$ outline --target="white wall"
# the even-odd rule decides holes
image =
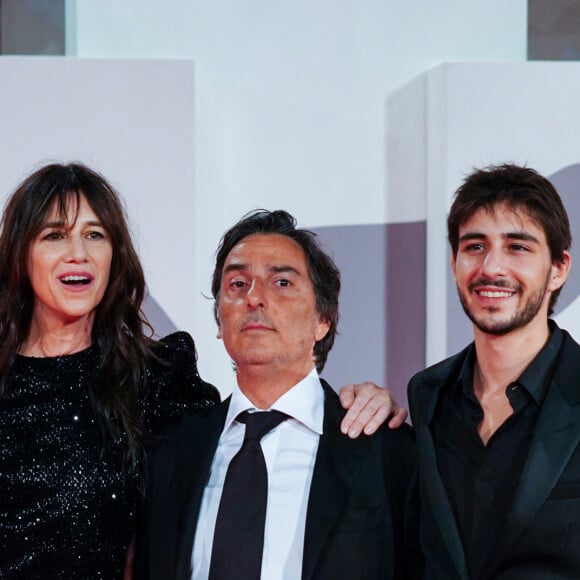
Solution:
[[[209,303],[199,295],[208,292],[212,255],[222,232],[253,207],[286,208],[297,216],[302,225],[366,224],[387,222],[387,99],[391,93],[428,68],[445,61],[524,61],[526,52],[526,0],[424,0],[395,2],[391,0],[292,0],[269,2],[254,0],[165,0],[68,0],[68,22],[77,29],[66,35],[70,53],[85,57],[181,57],[195,60],[195,222],[196,252],[193,258],[199,287],[175,289],[190,294],[196,328],[188,328],[198,340],[202,376],[225,389],[232,379],[229,363],[216,336]]]
[[[568,211],[573,235],[580,230],[580,199],[578,195],[580,122],[577,96],[580,92],[580,62],[551,62],[446,64],[429,71],[392,96],[390,112],[395,114],[390,142],[399,145],[389,156],[391,196],[396,196],[396,187],[403,188],[405,179],[412,176],[405,205],[401,199],[389,200],[389,207],[400,217],[412,215],[418,220],[427,220],[427,237],[426,252],[422,248],[408,247],[409,260],[421,271],[426,253],[427,273],[427,342],[426,363],[431,364],[459,350],[473,338],[472,327],[460,306],[450,272],[446,217],[453,193],[473,168],[507,162],[529,165],[550,179],[558,190]],[[580,335],[580,273],[577,244],[572,244],[572,269],[556,306],[556,320],[578,339]]]
[[[194,186],[193,158],[193,67],[191,62],[180,61],[84,59],[53,57],[1,57],[0,63],[0,206],[23,178],[46,163],[82,161],[104,174],[123,194],[145,269],[151,295],[161,306],[166,316],[178,326],[193,327],[195,322],[190,299],[184,290],[198,285],[193,257],[196,241],[191,224],[195,211],[192,193]],[[157,329],[172,328],[170,324],[161,325],[157,319]],[[175,202],[164,202],[169,197]]]

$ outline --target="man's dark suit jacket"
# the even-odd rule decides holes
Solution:
[[[495,548],[477,580],[515,580],[580,579],[580,408],[580,347],[564,330],[565,335],[557,367],[543,402],[531,445],[512,507],[507,515],[506,527],[496,540]],[[411,415],[415,429],[419,460],[421,510],[420,517],[420,538],[425,557],[426,578],[452,580],[470,578],[459,532],[438,469],[435,447],[430,426],[442,388],[456,380],[468,349],[415,375],[409,383],[409,400]]]
[[[409,526],[410,541],[416,537],[417,530],[406,507],[416,464],[413,436],[408,426],[393,431],[385,427],[372,437],[364,436],[351,440],[340,433],[339,426],[344,413],[334,391],[325,383],[324,433],[320,439],[309,497],[305,535],[302,578],[310,580],[337,580],[342,578],[368,580],[410,577],[406,568],[405,517]],[[202,496],[218,441],[222,431],[229,404],[227,400],[218,407],[181,421],[166,440],[153,450],[149,457],[147,490],[138,530],[135,575],[136,580],[189,580],[193,542]],[[416,553],[412,565],[421,561]]]

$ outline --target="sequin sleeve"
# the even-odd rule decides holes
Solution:
[[[160,360],[153,363],[148,370],[148,377],[144,399],[144,418],[146,431],[154,432],[168,425],[177,421],[183,416],[211,407],[220,402],[219,392],[214,386],[202,380],[197,369],[197,356],[194,342],[191,336],[186,332],[177,332],[167,336],[160,341],[156,354]]]

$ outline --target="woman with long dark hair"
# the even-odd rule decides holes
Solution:
[[[141,451],[144,440],[160,427],[219,401],[218,391],[198,376],[193,339],[182,331],[158,341],[148,337],[148,324],[140,308],[146,291],[143,272],[129,232],[119,196],[102,176],[80,164],[49,164],[27,178],[10,197],[4,212],[0,237],[0,465],[0,578],[120,578],[127,548],[130,542],[139,494]]]

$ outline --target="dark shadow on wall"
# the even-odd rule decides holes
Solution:
[[[387,247],[386,297],[387,309],[386,325],[387,347],[387,381],[392,389],[404,389],[405,398],[400,399],[406,405],[406,386],[411,376],[425,367],[426,351],[426,221],[421,221],[387,225]]]
[[[425,365],[425,222],[418,223],[339,226],[315,228],[325,249],[333,256],[341,272],[342,280],[339,333],[323,374],[336,389],[346,383],[370,380],[382,385],[388,385],[399,403],[406,406],[406,385],[411,375]]]
[[[173,322],[153,297],[149,295],[146,298],[143,305],[143,310],[155,332],[155,337],[159,338],[175,332],[177,328]]]
[[[319,236],[322,246],[334,259],[341,273],[340,313],[339,332],[323,373],[325,377],[335,388],[339,388],[342,384],[370,380],[383,385],[386,379],[385,366],[385,354],[386,350],[384,328],[385,311],[384,296],[385,262],[384,253],[386,234],[385,225],[360,226],[356,225],[322,227],[313,229]]]
[[[561,293],[555,308],[555,312],[559,313],[571,304],[580,294],[580,164],[575,164],[566,167],[547,177],[560,194],[569,217],[572,236],[572,245],[571,249],[572,265],[567,281]]]

